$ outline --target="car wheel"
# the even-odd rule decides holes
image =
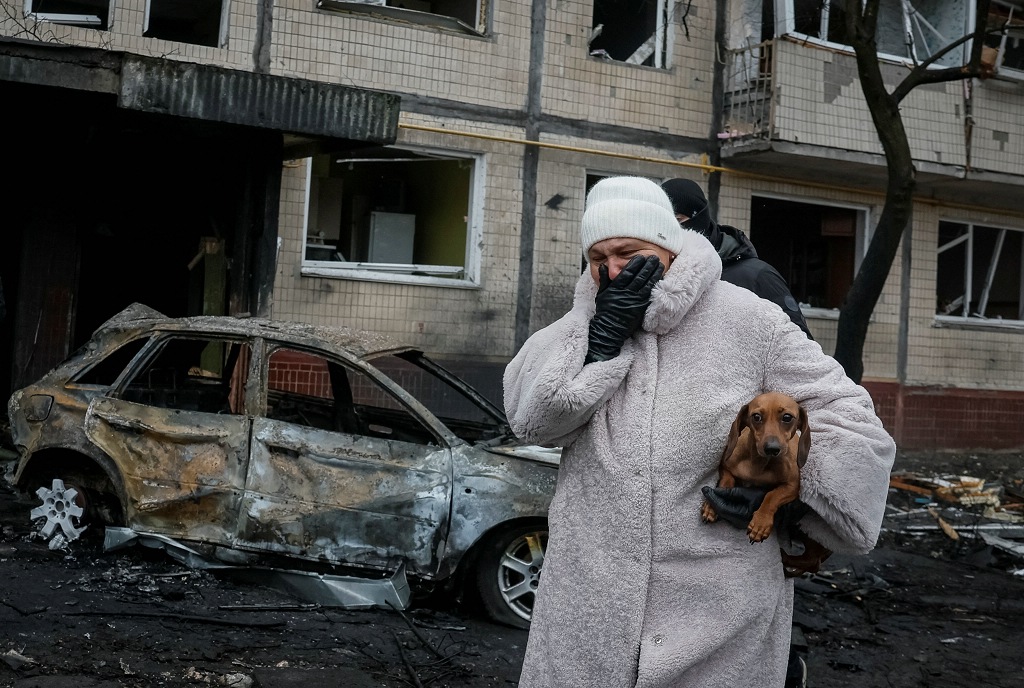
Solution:
[[[77,539],[87,529],[84,524],[87,505],[85,498],[85,493],[72,485],[65,485],[62,479],[55,477],[49,487],[41,486],[36,491],[36,495],[42,503],[30,511],[30,519],[40,522],[38,534],[44,541],[48,541],[50,549],[61,549],[69,542]]]
[[[529,628],[537,589],[539,585],[548,537],[547,528],[535,525],[521,525],[503,531],[494,536],[482,549],[477,569],[477,590],[484,609],[491,618],[501,623],[523,629]]]

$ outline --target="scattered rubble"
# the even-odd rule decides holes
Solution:
[[[91,529],[65,550],[53,551],[29,532],[28,505],[0,483],[0,562],[6,585],[0,596],[0,620],[8,639],[0,648],[0,686],[32,688],[69,686],[139,688],[220,687],[282,688],[299,685],[343,685],[352,688],[493,688],[516,685],[527,633],[486,622],[467,602],[415,599],[407,610],[379,609],[344,610],[306,600],[265,584],[239,585],[212,570],[187,568],[164,549],[136,546],[105,552],[100,529]],[[808,683],[816,688],[857,688],[878,686],[1017,687],[1022,673],[1020,649],[1024,633],[1024,557],[1012,551],[1024,542],[1013,479],[994,473],[964,471],[962,475],[993,475],[979,484],[952,480],[953,471],[914,470],[893,473],[894,480],[917,489],[892,488],[880,546],[867,556],[834,555],[818,573],[795,579],[794,646],[807,654]],[[994,488],[1000,503],[965,503],[959,500]],[[967,489],[948,501],[935,494],[947,482]]]
[[[1017,560],[1018,567],[1024,559],[1024,479],[1013,477],[992,480],[966,475],[930,475],[909,471],[897,471],[891,475],[890,492],[883,530],[913,536],[940,533],[953,543],[962,543],[975,549],[986,547]],[[993,557],[991,563],[1014,570],[999,558]]]

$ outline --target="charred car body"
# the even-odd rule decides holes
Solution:
[[[311,572],[382,575],[402,569],[415,581],[434,583],[459,581],[477,588],[484,607],[498,621],[525,627],[529,620],[547,538],[546,514],[556,479],[558,452],[516,445],[501,410],[420,352],[365,332],[265,320],[206,316],[174,320],[137,303],[106,322],[84,347],[36,383],[14,392],[8,405],[12,431],[20,456],[14,479],[19,488],[43,496],[50,531],[69,527],[80,508],[84,519],[174,541],[228,565],[265,563]]]

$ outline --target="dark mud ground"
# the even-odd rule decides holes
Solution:
[[[4,481],[0,485],[0,685],[21,688],[103,688],[160,686],[289,686],[396,687],[515,686],[528,633],[489,623],[469,607],[441,599],[419,604],[405,613],[312,608],[286,594],[185,569],[161,553],[139,548],[103,555],[95,538],[74,542],[69,553],[54,552],[32,537],[28,514],[36,500],[17,497]],[[814,688],[941,686],[978,688],[1024,686],[1024,576],[1011,573],[1024,565],[975,541],[954,542],[939,533],[915,538],[887,531],[871,556],[851,558],[832,557],[819,576],[799,579],[796,605],[797,643],[807,643],[808,685]],[[1010,476],[1024,477],[1024,455],[986,456],[943,455],[899,458],[896,468],[982,477],[998,481]],[[890,503],[898,504],[908,496],[891,491]]]

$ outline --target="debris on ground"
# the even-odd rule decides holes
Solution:
[[[1024,560],[1024,478],[1013,476],[988,480],[970,475],[941,474],[933,475],[910,471],[893,471],[890,481],[890,494],[883,526],[884,531],[919,537],[939,533],[951,543],[957,543],[972,550],[974,560],[984,559],[979,553],[989,552],[989,564],[1007,568],[1004,558],[1017,559],[1017,567],[1008,567],[1012,571],[1019,567],[1019,560]]]

